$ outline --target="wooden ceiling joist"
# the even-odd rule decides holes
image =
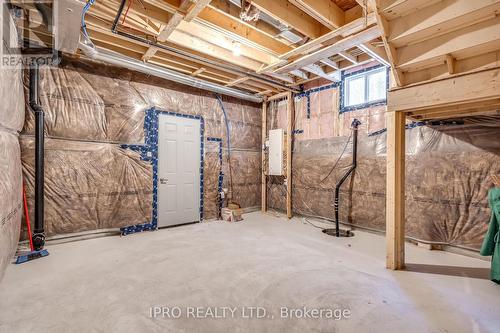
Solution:
[[[201,20],[217,26],[222,30],[238,36],[247,39],[253,43],[260,45],[264,48],[266,48],[275,53],[280,54],[290,51],[292,48],[250,25],[244,23],[240,20],[228,15],[224,15],[212,8],[207,7],[198,16],[197,20]]]
[[[415,43],[421,42],[455,30],[464,28],[470,25],[478,23],[485,19],[491,19],[500,12],[500,0],[443,0],[431,6],[422,9],[408,16],[402,17],[391,21],[391,29],[389,41],[397,47],[400,47]]]
[[[274,17],[284,23],[311,38],[316,38],[321,36],[322,32],[322,25],[317,21],[295,6],[287,0],[275,0],[271,1],[267,0],[252,0],[252,4],[262,11],[269,15]]]
[[[296,48],[280,56],[281,59],[288,59],[295,56],[303,54],[307,54],[311,52],[315,51],[327,44],[333,41],[337,41],[341,40],[341,37],[346,37],[353,34],[357,33],[370,26],[376,24],[376,19],[374,13],[369,13],[366,18],[360,18],[353,21],[318,38],[312,40],[303,45]]]
[[[301,68],[305,71],[309,72],[318,76],[319,77],[335,82],[335,81],[339,81],[339,75],[337,74],[331,74],[327,73],[319,66],[315,64],[311,64]]]
[[[343,10],[336,4],[330,0],[289,0],[291,3],[330,29],[335,29],[340,27],[344,25],[345,21],[345,14]]]
[[[349,52],[345,51],[340,51],[342,52],[338,52],[338,56],[339,54],[340,56],[354,64],[358,64],[359,63],[356,56],[351,55]]]
[[[363,43],[357,46],[359,47],[359,48],[369,55],[375,60],[384,65],[390,67],[391,65],[387,56],[387,54],[384,48],[375,47],[369,43]]]
[[[123,4],[121,0],[100,0],[93,5],[86,17],[90,38],[100,45],[137,59],[173,69],[177,67],[180,72],[251,91],[279,91],[288,87],[295,87],[299,82],[320,77],[336,81],[340,69],[365,61],[364,53],[354,48],[361,43],[369,43],[380,34],[374,25],[377,21],[374,12],[362,17],[364,10],[354,1],[308,0],[251,0],[252,6],[274,18],[279,22],[260,19],[254,22],[247,22],[240,19],[241,8],[228,0],[144,0],[138,1],[126,0],[126,9],[118,19],[118,33],[111,32],[111,27],[119,8]],[[296,47],[283,34],[283,26],[298,37],[313,39],[303,45]],[[162,46],[175,48],[181,51],[169,50]],[[128,38],[126,34],[137,36],[137,39]],[[360,4],[364,6],[366,1],[360,0]],[[344,58],[333,57],[339,54]]]
[[[348,37],[308,55],[302,57],[276,70],[277,73],[284,73],[304,67],[330,57],[341,52],[349,49],[357,45],[368,42],[380,36],[380,32],[379,28],[375,26],[352,36]]]
[[[478,53],[484,53],[500,49],[500,16],[492,19],[475,24],[462,29],[453,31],[449,33],[418,43],[414,44],[398,49],[399,58],[397,65],[401,69],[410,71],[425,67],[429,67],[441,63],[447,54],[462,54],[471,56]]]
[[[209,4],[211,0],[196,0],[196,1],[187,11],[187,13],[185,17],[185,21],[188,22],[192,21],[195,17],[197,17],[204,8]]]

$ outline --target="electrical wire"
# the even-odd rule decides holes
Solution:
[[[122,21],[122,26],[125,23],[129,10],[133,2],[133,0],[130,0],[127,8]]]
[[[321,184],[327,179],[328,179],[333,172],[336,168],[339,162],[343,156],[352,137],[352,132],[351,132],[342,151],[342,152],[327,175],[321,180],[319,184]]]
[[[93,4],[94,4],[95,0],[88,0],[86,4],[83,9],[82,13],[81,22],[81,26],[83,33],[85,36],[85,37],[89,38],[89,36],[86,27],[85,16],[88,11]]]

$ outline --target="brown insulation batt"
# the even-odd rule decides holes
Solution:
[[[132,223],[145,223],[151,221],[152,179],[152,168],[150,164],[140,160],[139,154],[131,151],[124,150],[115,145],[109,144],[82,142],[54,139],[47,139],[45,145],[45,228],[47,235],[51,235],[128,226]],[[28,200],[33,203],[34,165],[34,138],[22,136],[21,140],[23,168],[27,183]],[[34,207],[30,205],[30,215],[32,216]]]
[[[472,120],[463,125],[428,127],[418,127],[407,131],[406,194],[406,235],[426,241],[434,241],[476,249],[480,247],[488,226],[490,211],[487,204],[487,191],[492,186],[490,175],[500,173],[500,117],[486,119]],[[329,139],[296,141],[293,162],[293,206],[296,213],[334,219],[334,185],[350,166],[352,157],[352,145],[348,145],[346,153],[330,176],[322,182],[339,156],[348,137],[338,137]],[[385,230],[386,143],[386,134],[369,137],[360,135],[358,143],[358,165],[353,177],[348,178],[341,189],[340,200],[340,221],[380,230]],[[270,196],[269,203],[271,207],[283,210],[285,191],[280,179],[272,179],[269,188]]]
[[[0,66],[0,189],[0,282],[4,274],[7,265],[11,260],[17,247],[22,214],[22,179],[20,153],[18,138],[18,133],[21,129],[24,121],[24,103],[21,67],[15,68]],[[11,19],[0,22],[3,25],[10,24],[10,38],[13,43],[17,40],[16,29]],[[4,45],[3,35],[0,41],[0,46]],[[0,6],[4,6],[3,2]]]
[[[17,247],[17,243],[19,239],[20,226],[21,218],[23,214],[22,197],[22,179],[20,153],[18,139],[17,135],[4,131],[0,130],[0,228],[0,281],[3,276],[6,267],[10,262],[13,255]]]
[[[151,165],[141,161],[135,153],[119,149],[119,144],[144,144],[144,112],[151,107],[167,111],[202,116],[205,124],[204,209],[204,220],[218,217],[218,178],[220,167],[218,152],[218,143],[208,142],[206,138],[222,138],[223,146],[227,147],[225,122],[222,111],[214,94],[121,68],[68,58],[64,58],[61,66],[57,68],[42,68],[41,73],[41,101],[46,113],[45,133],[48,138],[63,139],[56,144],[54,139],[49,154],[58,161],[70,158],[66,165],[46,167],[46,182],[54,185],[54,191],[46,190],[47,207],[46,216],[49,235],[104,228],[119,227],[150,222],[152,184],[151,173],[144,179],[143,168],[150,170]],[[222,96],[231,131],[232,162],[234,179],[234,200],[244,207],[254,207],[260,204],[259,188],[260,180],[261,111],[260,105]],[[114,208],[111,203],[97,203],[96,199],[87,198],[76,211],[76,198],[86,193],[116,193],[132,193],[126,196],[112,196],[109,200],[117,200],[118,208]],[[27,138],[34,134],[34,116],[28,113],[23,132]],[[32,172],[31,158],[26,145],[23,145],[24,172]],[[124,163],[136,173],[136,168],[142,171],[125,181],[128,176],[117,174]],[[228,155],[224,153],[223,161],[224,175],[224,187],[229,187]],[[69,200],[59,198],[58,193],[69,183]],[[96,192],[92,192],[93,180],[108,178],[109,182],[103,184],[99,183]],[[78,148],[85,152],[84,165],[79,166]],[[30,207],[32,204],[32,185],[27,188]],[[108,159],[105,165],[101,160],[105,152]],[[83,186],[71,183],[76,180],[83,181]],[[117,199],[122,197],[129,201],[119,203]],[[74,166],[78,171],[73,174],[71,170]],[[99,204],[99,211],[94,209]]]

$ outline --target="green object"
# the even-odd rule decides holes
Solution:
[[[500,188],[497,187],[490,190],[488,195],[490,208],[491,208],[492,212],[489,228],[482,245],[480,252],[481,255],[486,256],[492,256],[491,276],[491,280],[499,284],[500,284],[500,214]]]

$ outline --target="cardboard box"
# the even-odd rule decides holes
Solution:
[[[243,212],[242,209],[236,209],[222,208],[221,213],[222,219],[226,221],[233,222],[235,222],[243,220],[242,215]]]

